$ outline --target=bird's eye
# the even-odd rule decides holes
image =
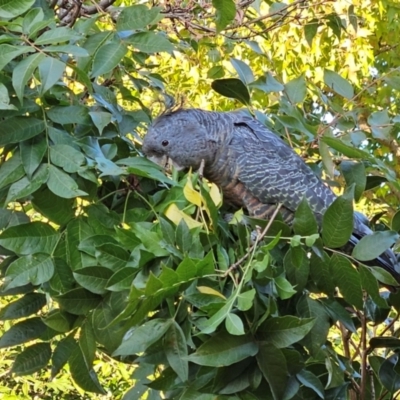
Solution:
[[[163,145],[161,146],[165,146],[164,147],[168,145],[169,143],[169,141],[167,140],[163,140],[161,144]]]

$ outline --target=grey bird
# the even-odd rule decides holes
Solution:
[[[322,222],[322,216],[335,199],[335,195],[294,151],[274,133],[258,121],[242,111],[234,112],[213,112],[196,109],[179,109],[174,111],[167,111],[155,120],[150,127],[144,139],[142,149],[144,154],[151,160],[164,167],[169,164],[180,170],[191,168],[196,171],[203,164],[205,178],[219,186],[223,193],[225,201],[238,208],[243,207],[247,209],[249,214],[257,218],[268,218],[274,211],[278,203],[282,205],[280,212],[285,220],[291,222],[294,213],[302,199],[306,198],[318,221]],[[400,282],[400,267],[394,252],[389,249],[373,262],[384,268]],[[367,225],[368,220],[362,213],[354,212],[354,228],[350,243],[353,247],[361,237],[373,233]]]

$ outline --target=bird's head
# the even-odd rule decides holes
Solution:
[[[206,164],[214,158],[216,144],[215,140],[210,139],[205,125],[196,113],[203,112],[199,110],[179,110],[174,112],[164,114],[157,118],[150,127],[144,139],[142,149],[144,154],[152,161],[164,167],[173,165],[177,170],[187,169],[191,167],[195,170],[199,168],[203,158]]]

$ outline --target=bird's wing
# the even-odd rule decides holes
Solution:
[[[235,147],[237,159],[239,166],[239,180],[245,185],[247,189],[263,203],[281,203],[288,209],[294,212],[302,199],[306,198],[317,217],[321,217],[328,207],[334,201],[335,196],[331,191],[314,173],[295,152],[276,135],[258,121],[244,115],[236,115],[230,145]],[[390,248],[373,261],[372,264],[381,266],[389,272],[400,282],[400,265],[394,252]],[[372,233],[369,227],[367,218],[362,214],[354,212],[354,230],[349,242],[355,247],[361,237]]]
[[[253,195],[263,203],[281,203],[288,209],[294,212],[301,201],[305,196],[316,215],[322,215],[334,200],[335,196],[329,188],[325,185],[293,150],[288,146],[275,134],[255,119],[242,114],[236,114],[233,122],[234,126],[230,139],[229,145],[234,147],[239,167],[239,179]]]

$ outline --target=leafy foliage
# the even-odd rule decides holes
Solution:
[[[86,5],[52,8],[53,2],[12,0],[0,3],[1,28],[0,53],[0,114],[1,122],[0,209],[1,286],[3,329],[0,345],[8,361],[1,365],[17,379],[38,372],[56,377],[65,385],[45,384],[47,398],[64,391],[103,394],[109,389],[117,399],[125,389],[124,399],[159,398],[293,399],[346,398],[348,391],[353,398],[389,398],[399,389],[397,324],[400,294],[379,288],[378,282],[391,286],[396,283],[388,273],[368,263],[398,241],[399,221],[398,115],[399,61],[397,56],[398,10],[392,3],[369,4],[365,0],[356,7],[340,1],[303,6],[301,2],[284,3],[224,1],[114,4],[122,8],[105,10]],[[318,222],[303,200],[290,227],[278,217],[268,222],[256,220],[237,210],[229,222],[224,217],[227,210],[217,187],[201,179],[195,171],[169,175],[141,156],[141,136],[158,110],[157,99],[165,93],[184,94],[192,105],[224,111],[242,104],[302,154],[312,168],[341,194]],[[361,240],[350,252],[344,249],[352,230],[353,196],[357,207],[370,214],[376,233]],[[31,398],[34,390],[1,381],[10,394]],[[107,367],[116,360],[124,376],[115,381]],[[74,383],[64,377],[66,365]],[[123,365],[133,365],[131,378]]]

